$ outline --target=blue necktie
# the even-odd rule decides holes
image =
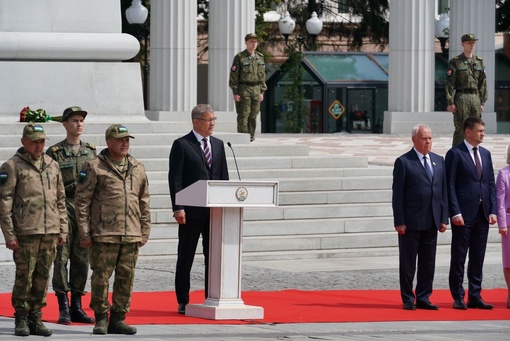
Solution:
[[[426,172],[428,176],[431,181],[433,180],[433,174],[429,166],[427,161],[427,157],[425,156],[423,156],[424,166]]]

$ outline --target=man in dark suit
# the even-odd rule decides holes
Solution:
[[[213,108],[206,104],[199,104],[193,109],[191,114],[193,129],[190,133],[174,141],[170,153],[168,178],[175,221],[179,222],[178,239],[179,237],[175,282],[175,287],[178,304],[178,313],[185,314],[185,308],[189,301],[190,279],[190,274],[199,238],[202,234],[202,242],[205,265],[205,296],[208,296],[209,225],[210,219],[210,208],[202,207],[183,206],[176,204],[175,197],[178,192],[199,180],[229,180],[228,171],[224,145],[223,141],[212,136],[216,119]]]
[[[468,117],[464,122],[464,127],[465,140],[448,151],[445,158],[449,196],[449,207],[452,226],[451,259],[449,277],[449,284],[451,295],[454,300],[453,308],[464,310],[468,308],[491,309],[494,307],[484,302],[481,296],[481,288],[483,273],[483,267],[489,228],[489,224],[496,224],[496,203],[494,171],[490,152],[484,148],[479,146],[483,141],[485,125],[481,119],[476,117]],[[469,250],[469,257],[467,274],[468,282],[468,296],[467,307],[464,301],[465,292],[463,286],[464,270],[466,257]]]
[[[444,162],[443,157],[431,152],[432,142],[432,135],[431,130],[427,125],[419,124],[412,128],[412,139],[414,148],[396,159],[393,172],[392,203],[395,229],[398,233],[399,249],[399,273],[401,296],[404,309],[409,310],[422,309],[437,310],[438,306],[432,304],[429,299],[432,292],[434,275],[437,239],[437,231],[444,232],[448,223],[447,193]],[[416,294],[413,293],[413,281],[416,269],[416,262],[418,256],[418,265]]]

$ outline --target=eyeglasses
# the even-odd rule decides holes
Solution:
[[[209,118],[205,119],[201,118],[195,118],[202,121],[205,121],[209,123],[214,122],[217,120],[217,117],[212,117],[214,118]]]

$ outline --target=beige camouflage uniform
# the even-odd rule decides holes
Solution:
[[[65,203],[65,190],[58,163],[44,153],[39,164],[32,162],[29,154],[24,152],[24,148],[20,148],[17,153],[0,167],[0,224],[6,242],[17,240],[19,246],[13,253],[16,270],[15,281],[12,294],[12,303],[17,317],[31,315],[40,321],[42,313],[42,308],[46,306],[46,296],[50,274],[50,270],[55,257],[57,241],[59,237],[66,239],[68,230],[68,224]]]
[[[90,252],[90,265],[92,270],[91,285],[91,291],[92,295],[90,305],[96,314],[96,318],[109,312],[121,314],[129,313],[136,264],[140,242],[148,240],[151,226],[149,185],[144,166],[128,154],[125,172],[121,172],[108,156],[108,149],[104,149],[97,158],[87,163],[80,175],[76,190],[75,204],[78,227],[81,240],[92,238],[93,242]],[[108,301],[109,279],[115,270],[115,275],[113,287],[112,307]]]

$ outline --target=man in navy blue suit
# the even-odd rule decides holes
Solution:
[[[205,296],[208,297],[208,274],[210,209],[206,207],[183,206],[176,204],[175,197],[178,192],[199,180],[229,180],[225,150],[223,141],[212,136],[214,130],[216,118],[213,108],[207,104],[199,104],[192,111],[191,115],[193,127],[192,131],[186,135],[174,141],[170,152],[168,181],[175,221],[179,222],[177,259],[175,279],[175,288],[178,305],[178,313],[185,314],[185,308],[189,301],[190,281],[190,274],[200,234],[202,237],[202,242],[205,266]]]
[[[399,277],[402,302],[405,310],[425,309],[430,310],[437,310],[438,306],[431,303],[429,298],[432,293],[435,268],[436,249],[438,230],[442,232],[446,231],[448,220],[448,203],[444,162],[443,157],[431,152],[432,142],[432,131],[426,124],[417,124],[412,130],[413,149],[396,159],[393,172],[392,203],[395,229],[398,233],[399,251]],[[417,283],[415,293],[413,293],[413,281],[416,270],[416,263],[418,257]]]
[[[449,277],[449,284],[451,295],[454,300],[453,308],[464,310],[468,308],[493,309],[493,305],[485,303],[481,296],[483,272],[483,266],[490,224],[496,224],[496,201],[494,171],[490,152],[479,145],[483,142],[485,124],[480,118],[468,117],[464,122],[464,127],[465,140],[448,151],[445,157],[449,198],[449,208],[452,225],[451,257]],[[467,306],[464,301],[465,292],[463,286],[465,260],[469,251],[469,257],[467,269],[468,287],[468,295]]]

